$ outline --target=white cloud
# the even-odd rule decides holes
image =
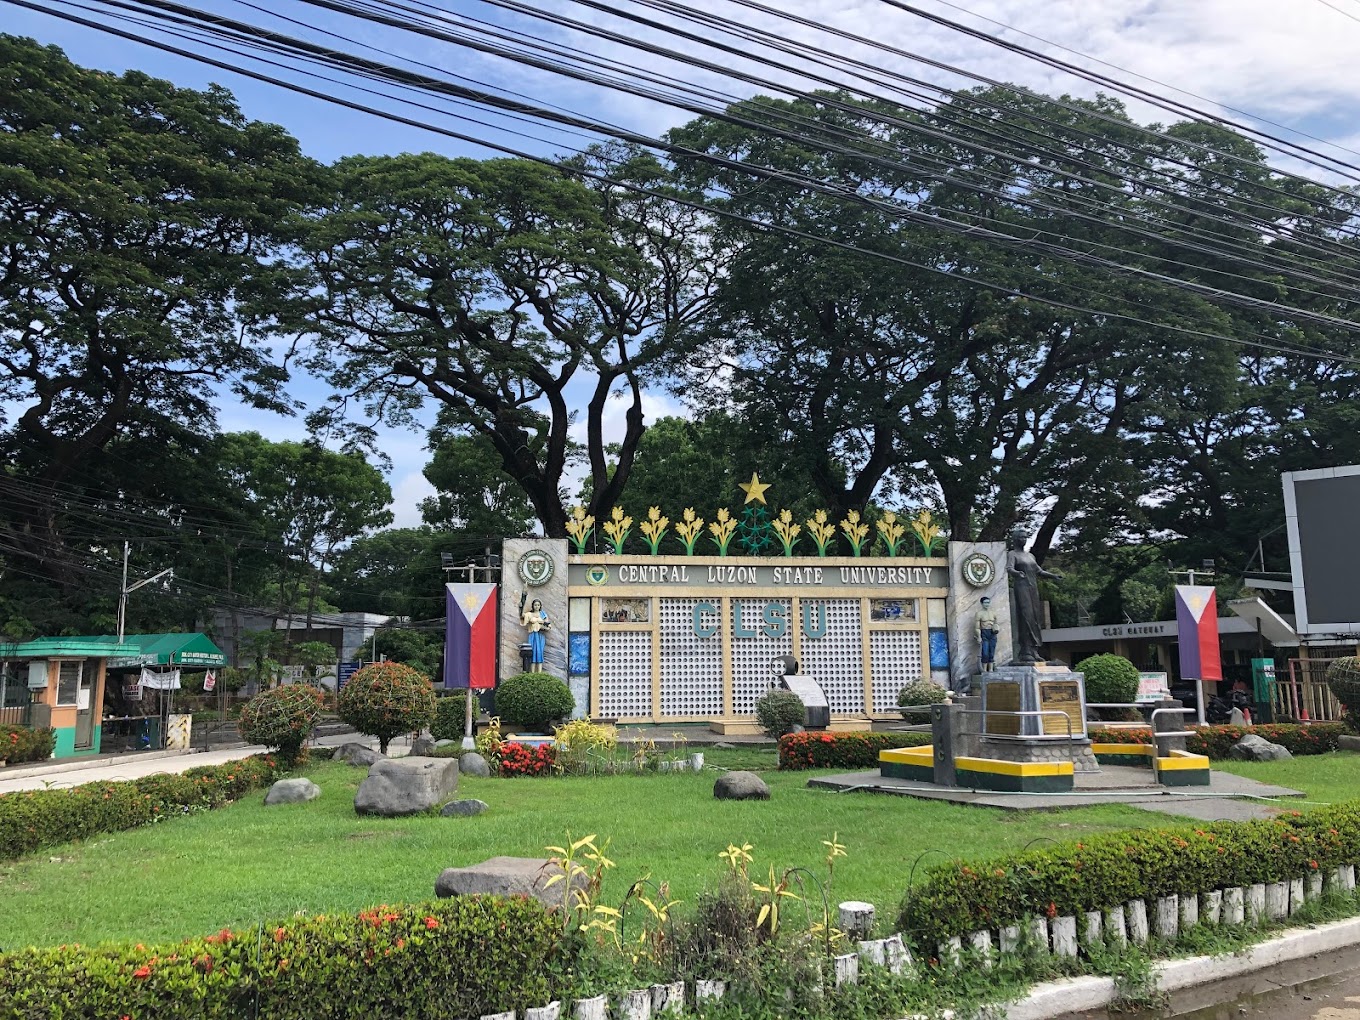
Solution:
[[[394,473],[392,481],[393,501],[390,507],[394,516],[392,527],[398,528],[417,527],[422,523],[419,504],[422,499],[435,495],[435,490],[418,469],[401,474]]]

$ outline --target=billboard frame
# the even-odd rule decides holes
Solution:
[[[1316,623],[1309,621],[1303,574],[1303,561],[1295,487],[1298,482],[1360,475],[1360,464],[1339,467],[1287,472],[1282,473],[1282,479],[1289,553],[1294,598],[1295,630],[1300,637],[1328,635],[1351,637],[1360,634],[1360,621]]]

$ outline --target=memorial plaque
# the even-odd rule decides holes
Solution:
[[[1081,735],[1085,733],[1084,725],[1080,684],[1075,681],[1058,681],[1039,681],[1038,686],[1040,709],[1048,711],[1056,710],[1064,712],[1072,722],[1071,731],[1074,735]],[[1066,735],[1069,729],[1062,719],[1055,716],[1041,716],[1043,734]]]
[[[794,693],[803,702],[805,709],[805,725],[807,729],[826,729],[830,722],[830,707],[825,693],[814,677],[803,674],[792,674],[780,677],[781,686]]]
[[[1017,736],[1021,731],[1020,725],[1022,717],[990,714],[995,711],[1004,712],[1017,712],[1021,710],[1021,688],[1019,683],[1003,681],[985,683],[985,708],[988,713],[985,720],[985,732],[989,734]]]

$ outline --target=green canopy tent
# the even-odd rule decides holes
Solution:
[[[126,635],[122,645],[135,647],[135,652],[110,658],[107,665],[111,669],[138,668],[142,666],[179,666],[185,668],[209,668],[226,666],[226,655],[203,633],[169,633],[171,634]]]

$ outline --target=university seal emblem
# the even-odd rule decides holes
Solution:
[[[550,555],[543,551],[535,549],[524,554],[519,563],[518,571],[521,578],[528,586],[537,587],[546,584],[552,577],[554,573],[554,562]]]

